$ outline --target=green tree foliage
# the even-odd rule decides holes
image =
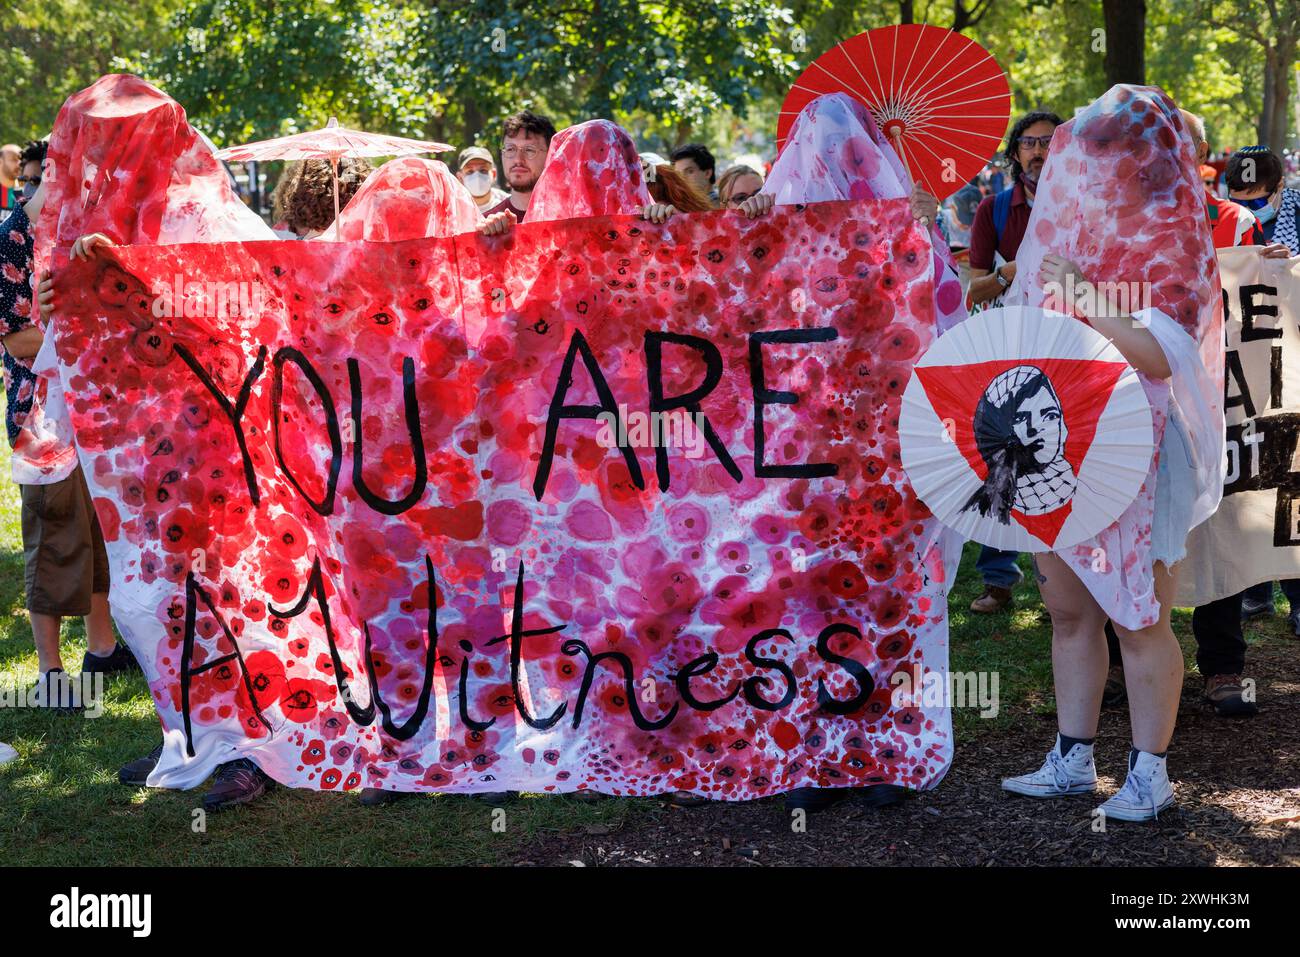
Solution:
[[[990,49],[1009,75],[1015,113],[1044,106],[1067,116],[1106,89],[1103,0],[617,0],[456,0],[51,0],[23,6],[0,0],[0,15],[9,27],[0,60],[9,91],[0,108],[0,139],[19,140],[48,131],[61,100],[106,71],[128,69],[142,74],[176,97],[219,143],[232,143],[320,126],[330,115],[365,128],[454,142],[493,141],[500,117],[524,106],[550,112],[561,124],[604,115],[625,124],[645,146],[664,150],[691,137],[719,144],[722,156],[749,149],[770,153],[777,112],[794,76],[836,41],[866,29],[906,21],[958,28]],[[1215,146],[1221,149],[1276,136],[1287,142],[1294,127],[1292,71],[1300,0],[1146,0],[1145,77],[1203,116]]]
[[[4,80],[4,92],[0,99],[0,140],[19,142],[47,135],[63,100],[98,77],[124,68],[119,56],[147,48],[166,32],[170,19],[186,0],[113,0],[99,3],[92,0],[40,0],[36,2],[0,1],[0,22],[3,26],[3,40],[0,44],[0,75]]]
[[[741,110],[769,84],[786,78],[792,55],[779,44],[792,25],[790,10],[768,0],[581,0],[552,4],[507,0],[473,3],[416,3],[397,0],[310,0],[291,4],[253,0],[191,0],[172,22],[172,43],[140,58],[140,68],[181,101],[220,140],[266,136],[321,123],[331,114],[378,130],[469,140],[489,122],[525,105],[547,109],[564,123],[602,115],[650,129],[684,132],[719,110]]]

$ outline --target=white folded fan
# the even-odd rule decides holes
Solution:
[[[903,465],[919,497],[939,520],[970,540],[1001,549],[1034,552],[1061,550],[1088,540],[1113,523],[1134,500],[1149,470],[1153,446],[1152,414],[1136,372],[1109,341],[1085,323],[1068,316],[1031,307],[1010,306],[979,313],[943,334],[919,360],[903,396],[899,430]]]

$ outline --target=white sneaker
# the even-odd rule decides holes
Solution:
[[[1098,809],[1107,819],[1135,822],[1154,820],[1160,813],[1174,804],[1175,798],[1172,785],[1168,778],[1165,758],[1144,752],[1138,752],[1137,760],[1129,771],[1123,787]]]
[[[1093,792],[1096,788],[1097,778],[1091,745],[1074,744],[1069,753],[1063,757],[1060,752],[1061,743],[1059,735],[1056,744],[1048,754],[1042,767],[1036,772],[1002,780],[1001,786],[1004,790],[1031,797],[1045,798]]]
[[[4,765],[14,760],[18,757],[18,752],[11,746],[0,741],[0,766]]]

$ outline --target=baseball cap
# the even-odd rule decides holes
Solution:
[[[458,168],[462,167],[469,161],[475,159],[481,159],[495,166],[495,164],[492,154],[485,148],[478,146],[470,146],[461,151],[458,160]]]

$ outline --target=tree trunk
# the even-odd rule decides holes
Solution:
[[[1291,125],[1292,101],[1294,94],[1293,87],[1296,52],[1296,43],[1293,34],[1278,37],[1277,74],[1274,87],[1274,113],[1271,123],[1270,136],[1266,143],[1279,156],[1287,145],[1287,135]]]
[[[973,8],[967,9],[965,0],[953,0],[953,31],[959,33],[970,27],[975,26],[982,20],[992,7],[992,0],[984,0],[983,5],[977,0]]]
[[[1280,64],[1274,86],[1269,136],[1265,142],[1275,154],[1281,155],[1286,145],[1287,132],[1289,127],[1289,112],[1291,105],[1291,66],[1287,64]]]
[[[1108,86],[1121,83],[1145,85],[1145,59],[1144,52],[1146,9],[1145,0],[1102,0],[1105,34],[1105,70]]]
[[[912,24],[915,22],[914,15],[914,4],[913,0],[899,0],[899,24]]]
[[[463,119],[462,124],[462,144],[466,146],[474,144],[479,133],[483,131],[484,115],[477,101],[465,98],[462,102]]]
[[[1259,118],[1257,125],[1257,143],[1262,144],[1268,144],[1271,140],[1274,116],[1275,91],[1277,86],[1277,62],[1274,48],[1265,48],[1265,59],[1263,85]]]

